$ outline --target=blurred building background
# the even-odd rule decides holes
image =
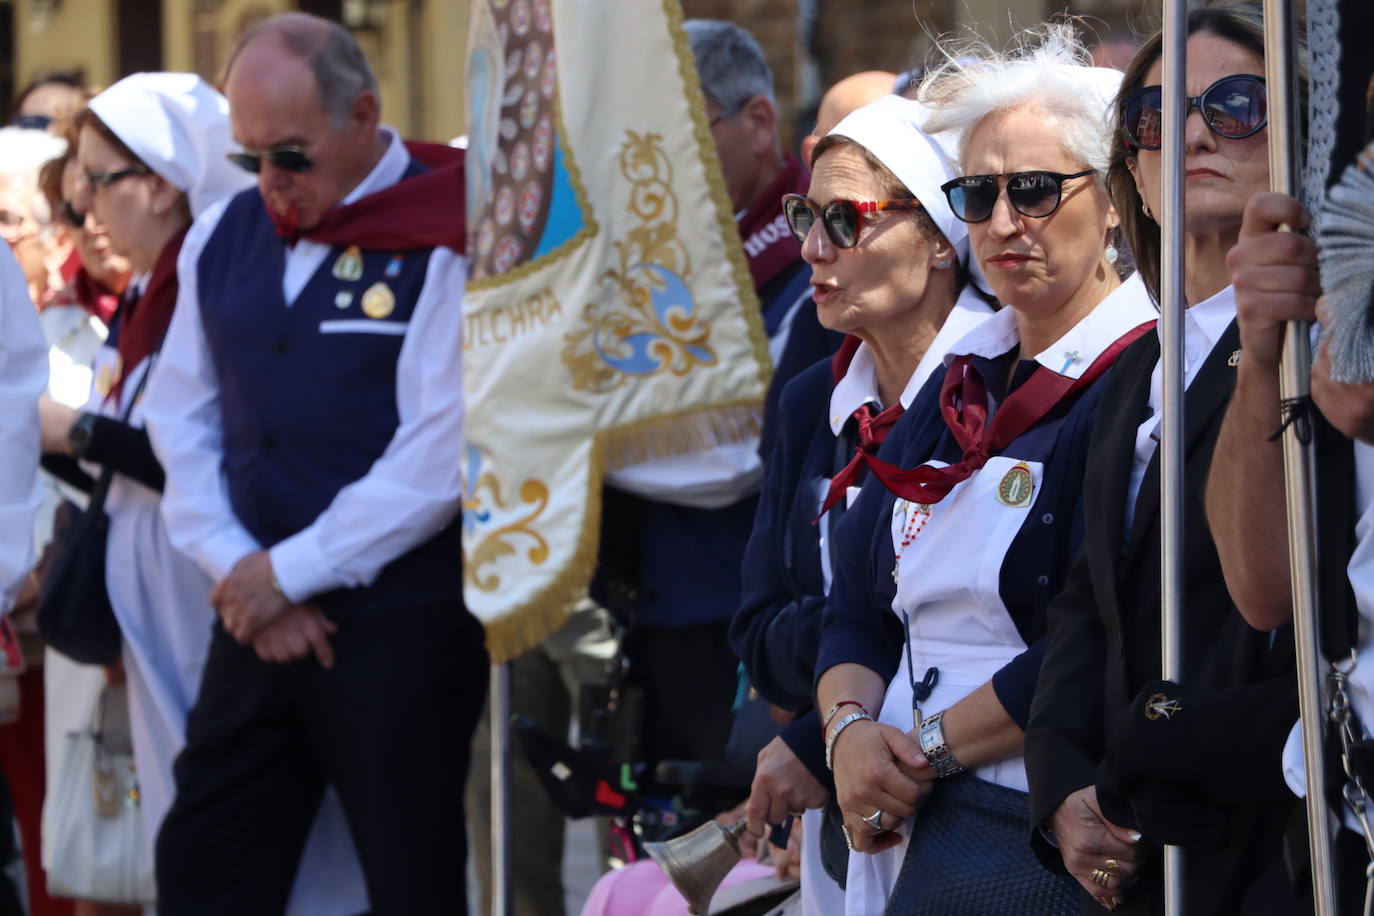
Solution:
[[[386,120],[411,137],[443,141],[464,132],[464,66],[469,0],[0,0],[0,111],[8,112],[12,95],[34,78],[56,73],[73,73],[94,86],[103,86],[128,73],[150,69],[189,70],[214,80],[242,31],[262,18],[294,8],[340,21],[354,31],[378,72]],[[777,79],[780,110],[787,115],[787,142],[809,127],[819,93],[838,78],[865,69],[904,71],[923,64],[932,35],[971,29],[996,44],[1016,30],[1064,12],[1082,15],[1096,38],[1109,39],[1152,27],[1156,0],[823,0],[682,0],[687,17],[728,18],[755,33],[769,57]]]

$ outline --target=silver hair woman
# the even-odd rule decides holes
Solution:
[[[46,162],[63,154],[66,149],[65,141],[44,131],[15,127],[0,128],[0,235],[13,251],[24,273],[30,296],[36,303],[50,286],[57,269],[71,249],[68,242],[65,251],[54,252],[50,249],[55,241],[50,209],[38,183],[38,172]]]
[[[1120,281],[1113,237],[1118,220],[1102,179],[1107,162],[1106,115],[1120,75],[1091,67],[1068,26],[1029,32],[1013,51],[972,62],[952,61],[926,78],[920,100],[932,110],[926,129],[957,132],[961,169],[943,188],[953,214],[967,224],[971,254],[1005,308],[946,350],[943,363],[891,433],[872,477],[836,532],[835,569],[817,667],[819,710],[838,709],[825,731],[841,813],[853,848],[845,890],[848,911],[939,916],[1077,913],[1074,882],[1044,870],[1027,847],[1027,779],[1021,752],[1047,630],[1047,610],[1079,545],[1082,486],[1104,381],[1117,355],[1145,332],[1155,313],[1139,280]]]

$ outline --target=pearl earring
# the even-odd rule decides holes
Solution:
[[[948,269],[950,265],[948,259],[940,259],[935,263],[936,268],[941,270]]]
[[[1104,256],[1108,264],[1115,265],[1119,259],[1119,252],[1115,245],[1109,244],[1105,247]]]

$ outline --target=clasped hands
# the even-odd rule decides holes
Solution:
[[[905,819],[912,816],[932,791],[936,774],[922,752],[914,730],[910,734],[882,722],[860,721],[849,726],[835,741],[832,756],[837,801],[854,850],[872,855],[899,844],[902,838],[894,829]],[[869,820],[876,811],[883,812],[877,828]]]
[[[335,657],[328,637],[338,629],[315,605],[307,603],[293,604],[277,587],[269,554],[261,550],[244,556],[211,591],[210,601],[223,622],[226,632],[242,645],[251,645],[263,661],[281,663],[292,662],[313,654],[321,666],[327,669],[333,666]]]

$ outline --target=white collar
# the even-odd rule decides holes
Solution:
[[[939,364],[945,349],[988,318],[994,310],[967,284],[898,398],[904,409],[908,408],[916,395]],[[865,403],[881,404],[877,388],[876,367],[872,351],[868,344],[860,343],[845,374],[835,386],[830,399],[830,423],[833,435],[839,436],[850,415]]]
[[[1092,311],[1047,348],[1034,356],[1035,360],[1058,374],[1077,379],[1099,355],[1130,329],[1159,316],[1138,274],[1129,278],[1094,307]],[[1020,342],[1014,308],[1004,308],[957,342],[943,357],[947,366],[960,354],[993,359],[1006,353]]]
[[[402,178],[410,163],[410,156],[398,134],[394,129],[384,126],[379,129],[387,138],[387,147],[378,162],[365,178],[342,199],[339,206],[348,205],[364,197],[398,183]]]
[[[1204,336],[1206,345],[1202,352],[1209,352],[1236,317],[1236,308],[1234,287],[1228,285],[1216,294],[1184,311],[1184,321],[1195,328]]]

